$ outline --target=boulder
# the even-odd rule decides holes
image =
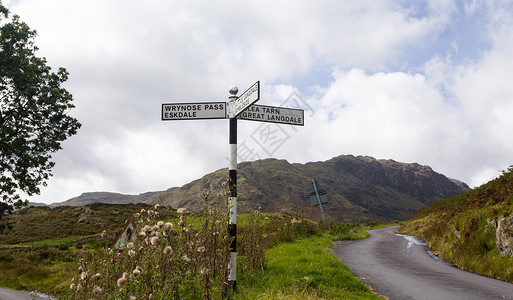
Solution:
[[[498,254],[501,256],[513,256],[513,216],[505,218],[505,217],[500,218],[497,222],[496,237],[496,243]]]

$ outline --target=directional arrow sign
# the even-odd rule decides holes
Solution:
[[[234,109],[234,117],[236,117],[251,105],[257,101],[259,100],[260,92],[259,81],[258,81],[253,85],[240,96],[235,100]]]
[[[226,102],[202,102],[200,103],[182,103],[162,104],[162,120],[179,120],[202,119],[226,119]]]
[[[268,122],[304,126],[304,110],[298,109],[278,107],[253,104],[240,114],[239,117],[241,119],[247,120]]]

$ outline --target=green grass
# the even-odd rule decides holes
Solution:
[[[284,243],[266,251],[266,268],[264,274],[255,273],[250,275],[244,274],[237,283],[244,288],[235,295],[235,299],[381,299],[369,290],[361,281],[354,277],[349,269],[331,253],[332,242],[327,236],[313,236],[307,239],[300,239],[293,242]]]
[[[63,288],[70,283],[67,279],[75,268],[75,262],[60,262],[56,263],[35,261],[31,261],[29,257],[24,257],[22,258],[12,258],[12,260],[6,261],[0,261],[0,286],[29,291],[35,290],[48,291],[56,291]]]
[[[368,237],[367,229],[374,228],[381,224],[347,224],[330,221],[328,231],[322,224],[303,219],[287,213],[277,214],[239,214],[238,231],[238,292],[229,296],[235,299],[374,299],[378,298],[340,262],[331,252],[332,244],[331,240],[358,239]],[[83,256],[94,257],[96,251],[110,243],[111,237],[106,239],[110,241],[82,240],[97,235],[105,228],[109,234],[115,234],[121,227],[126,219],[142,208],[139,206],[93,205],[82,209],[70,207],[53,209],[30,208],[30,214],[5,217],[0,224],[6,225],[0,235],[0,243],[7,244],[4,248],[11,246],[22,246],[26,248],[0,251],[0,286],[30,291],[35,289],[49,293],[57,293],[69,290],[72,277],[77,276],[77,263]],[[259,247],[265,249],[264,273],[259,267],[249,267],[255,262],[248,258],[258,256],[258,252],[253,250]],[[199,230],[206,216],[199,214],[190,214],[187,218],[192,230]],[[173,212],[164,211],[159,219],[173,222],[177,228],[178,216]],[[78,223],[78,218],[86,217],[89,223]],[[248,243],[246,239],[251,239],[261,245]],[[266,236],[263,240],[257,236]]]
[[[76,242],[84,239],[93,238],[99,236],[98,234],[92,234],[94,235],[80,236],[72,236],[56,238],[38,241],[28,242],[18,244],[18,245],[23,246],[39,247],[46,246],[54,246],[70,244],[76,243]]]

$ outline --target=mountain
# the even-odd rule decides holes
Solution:
[[[427,242],[434,252],[438,254],[441,258],[462,268],[477,273],[507,281],[513,282],[513,165],[499,177],[477,188],[447,199],[437,200],[418,212],[400,228],[400,233],[417,236]]]
[[[94,203],[121,204],[133,204],[143,202],[147,200],[159,192],[148,192],[137,195],[132,195],[115,193],[107,192],[88,192],[80,195],[80,196],[72,198],[63,202],[55,203],[49,205],[50,207],[63,206],[82,206]]]
[[[301,214],[306,218],[321,219],[320,209],[310,204],[308,193],[312,178],[316,179],[327,191],[329,202],[323,206],[327,218],[331,218],[344,222],[353,222],[405,220],[432,201],[456,195],[470,189],[463,182],[448,178],[441,174],[434,172],[430,167],[412,163],[403,163],[390,160],[379,160],[366,156],[343,155],[323,162],[312,162],[304,164],[290,163],[285,160],[269,159],[239,163],[238,168],[237,190],[238,194],[238,213],[250,212],[257,209],[263,212],[276,212],[283,211]],[[214,196],[224,191],[223,183],[228,177],[228,169],[222,169],[206,175],[181,187],[175,187],[149,198],[145,203],[152,204],[170,205],[175,208],[184,207],[195,210],[200,210],[204,204],[203,197],[204,190],[211,191]]]

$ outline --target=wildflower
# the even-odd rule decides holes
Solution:
[[[93,289],[93,293],[96,297],[100,297],[98,296],[102,293],[102,289],[98,286],[95,286],[95,288]]]
[[[106,235],[106,230],[103,230],[101,234],[101,238],[103,239]]]
[[[82,266],[79,266],[78,271],[80,273],[84,272],[83,271],[83,270]]]
[[[201,253],[204,252],[206,251],[204,250],[206,250],[204,246],[201,246],[197,248],[197,251]]]
[[[126,278],[124,277],[122,277],[118,279],[117,282],[117,286],[120,287],[126,282]]]
[[[204,275],[208,274],[210,270],[207,268],[202,268],[200,272],[201,272],[202,275]]]
[[[182,208],[178,208],[177,213],[182,214],[188,213],[187,212],[187,208],[183,207]]]
[[[80,284],[78,284],[76,288],[76,291],[79,292],[82,290],[82,285]]]
[[[183,260],[187,262],[190,262],[191,260],[185,253],[182,257]]]
[[[132,273],[133,273],[134,276],[137,276],[142,272],[138,269],[134,269]]]
[[[150,243],[151,241],[151,243],[154,247],[158,242],[159,238],[156,236],[154,237],[152,237]]]
[[[73,282],[70,286],[70,289],[73,291],[75,291],[77,287],[76,286]]]
[[[144,213],[146,211],[143,207],[143,209],[141,209],[141,213]]]
[[[154,298],[152,293],[150,293],[148,297],[148,300],[153,300]]]
[[[151,231],[152,229],[152,227],[148,225],[145,225],[142,229],[142,231],[147,232]]]
[[[93,280],[97,279],[101,277],[101,274],[100,273],[96,273],[92,278]]]
[[[172,230],[173,228],[173,224],[169,222],[168,222],[164,224],[164,233],[165,235],[169,234]]]
[[[291,220],[291,224],[300,223],[301,223],[301,220],[299,220],[294,218],[292,219]]]
[[[79,279],[83,280],[87,280],[89,278],[88,273],[89,272],[85,272],[85,271],[81,273],[81,278]]]
[[[140,213],[135,213],[134,216],[135,218],[139,218],[140,217]]]
[[[161,227],[164,225],[164,222],[162,221],[158,221],[157,224],[160,228]]]
[[[133,256],[137,253],[135,251],[130,249],[128,252],[129,257],[130,256]]]
[[[184,221],[182,220],[181,219],[178,223],[179,226],[183,226],[184,225]]]
[[[170,255],[172,252],[172,248],[170,246],[166,246],[163,251],[164,254],[166,255]]]
[[[155,204],[154,209],[157,210],[161,207],[160,206],[159,204]]]
[[[133,242],[129,242],[126,244],[126,248],[130,249],[134,247],[134,243]]]
[[[131,300],[136,300],[136,297],[132,295],[128,298]]]
[[[142,230],[139,232],[139,237],[141,237],[141,238],[146,236],[146,232]]]
[[[158,225],[154,225],[152,228],[152,231],[157,231],[160,227]]]

